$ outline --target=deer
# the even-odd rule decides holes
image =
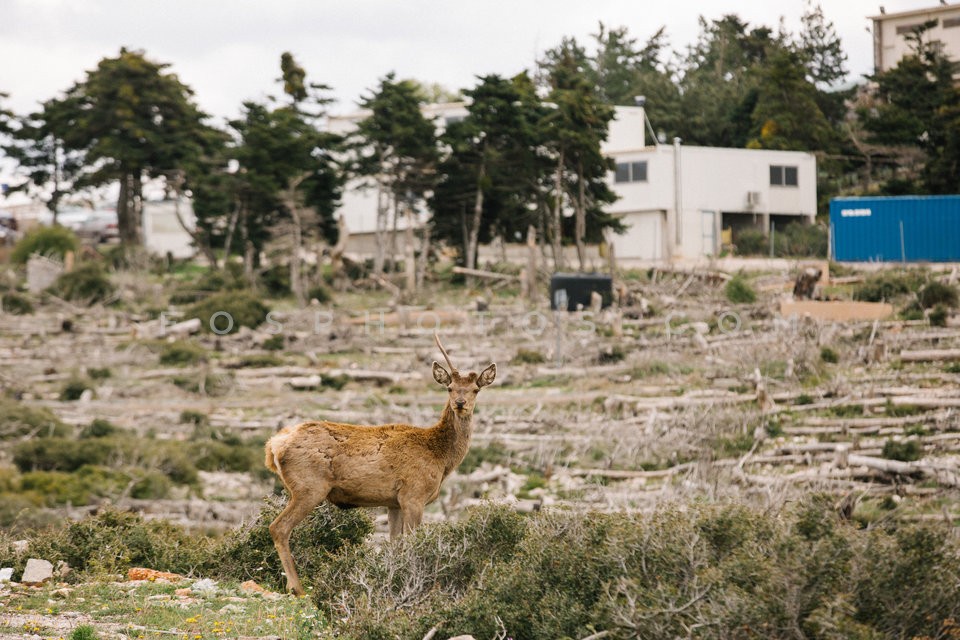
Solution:
[[[442,483],[462,462],[468,451],[473,429],[473,411],[479,391],[494,382],[497,371],[493,362],[479,373],[460,373],[454,365],[436,333],[434,337],[448,368],[433,360],[432,374],[435,381],[447,388],[448,396],[437,423],[427,428],[400,423],[371,426],[319,421],[310,421],[283,428],[268,440],[265,446],[265,466],[278,476],[289,496],[286,506],[270,525],[269,529],[287,580],[287,590],[298,596],[305,595],[289,546],[291,532],[316,507],[326,501],[340,508],[387,507],[390,540],[411,532],[420,524],[425,506],[436,500]]]

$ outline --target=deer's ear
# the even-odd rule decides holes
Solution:
[[[494,381],[497,373],[496,365],[495,363],[490,365],[479,374],[477,381],[477,385],[481,388],[490,384]]]
[[[440,384],[445,386],[450,384],[452,380],[450,375],[442,365],[435,361],[434,360],[432,367],[433,378]]]

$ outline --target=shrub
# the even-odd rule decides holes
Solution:
[[[80,625],[71,632],[68,640],[98,640],[98,636],[94,627],[87,625]]]
[[[743,275],[738,274],[731,279],[727,284],[725,288],[725,294],[728,300],[735,304],[751,304],[755,302],[757,298],[756,293],[747,280]]]
[[[782,229],[777,229],[774,235],[774,250],[776,256],[783,257],[826,258],[828,245],[828,232],[825,227],[817,224],[806,224],[798,222],[791,222]]]
[[[209,557],[209,541],[204,537],[191,534],[181,528],[162,520],[145,521],[138,515],[105,508],[95,515],[59,528],[51,528],[34,537],[30,542],[30,554],[54,562],[62,561],[78,572],[89,575],[124,574],[130,567],[141,566],[184,574],[189,574]]]
[[[269,268],[261,274],[260,281],[268,293],[272,297],[282,297],[289,296],[291,292],[290,267],[282,264],[277,264]]]
[[[514,364],[540,364],[546,362],[546,358],[540,351],[523,348],[519,348],[511,362]]]
[[[191,410],[185,410],[180,413],[179,422],[182,424],[192,424],[198,427],[204,426],[208,424],[209,420],[208,416],[203,413]]]
[[[193,305],[188,312],[189,317],[199,317],[204,331],[213,332],[210,320],[216,314],[220,314],[213,318],[216,332],[221,334],[237,332],[241,327],[255,328],[265,321],[269,308],[265,305],[250,292],[238,292],[217,294]]]
[[[279,351],[285,349],[285,338],[283,334],[279,333],[268,338],[263,342],[262,346],[265,350],[272,351]]]
[[[883,448],[881,455],[883,458],[907,462],[919,460],[923,455],[923,448],[920,442],[916,440],[907,440],[903,441],[887,440]]]
[[[71,251],[76,252],[79,246],[79,242],[75,234],[67,228],[60,226],[38,227],[27,232],[16,244],[11,254],[10,258],[13,263],[21,265],[26,263],[33,254],[37,254],[62,259],[66,253]]]
[[[746,256],[763,255],[769,252],[769,242],[765,234],[760,229],[750,228],[746,228],[738,231],[734,239],[735,245],[735,251],[737,255]]]
[[[192,455],[195,466],[200,470],[209,471],[220,471],[249,472],[262,466],[262,447],[253,447],[237,443],[232,444],[209,440],[194,443],[192,447]]]
[[[72,271],[61,274],[49,291],[66,300],[82,302],[91,305],[98,302],[103,302],[113,295],[114,289],[106,273],[98,263],[88,262],[80,265]]]
[[[436,625],[444,638],[468,632],[476,637],[512,637],[532,640],[585,637],[601,630],[616,638],[688,638],[690,629],[699,629],[697,637],[829,638],[934,637],[960,612],[960,554],[949,527],[902,525],[894,530],[860,530],[837,517],[832,498],[815,496],[786,513],[771,513],[736,505],[688,504],[662,507],[647,515],[547,512],[524,518],[505,509],[488,507],[469,512],[464,521],[426,526],[401,540],[383,545],[376,554],[368,548],[347,547],[314,573],[314,601],[332,620],[336,637],[380,639],[423,636]]]
[[[321,304],[325,304],[332,301],[333,297],[329,289],[325,286],[321,284],[313,286],[308,290],[307,295],[308,300],[316,300]]]
[[[257,519],[248,527],[236,530],[223,539],[208,562],[206,570],[223,579],[248,580],[253,579],[267,587],[281,591],[286,589],[282,567],[268,528],[286,504],[273,497],[267,500]],[[301,577],[307,583],[330,563],[332,553],[349,548],[362,542],[373,530],[373,524],[368,513],[361,509],[341,510],[326,503],[316,509],[293,530],[291,544]]]
[[[16,315],[29,315],[35,312],[33,304],[28,296],[14,291],[3,293],[0,299],[0,308],[4,312]]]
[[[104,419],[96,418],[88,426],[81,431],[80,438],[99,438],[114,435],[120,431],[119,427]]]
[[[87,369],[87,373],[90,378],[94,380],[100,380],[107,379],[112,377],[112,372],[108,367],[98,368],[92,367]]]
[[[206,356],[206,352],[200,345],[187,341],[177,341],[163,345],[158,362],[162,365],[171,366],[181,366],[194,365],[205,360]]]
[[[74,401],[79,400],[84,392],[92,388],[91,382],[85,378],[74,376],[67,381],[62,389],[59,397],[61,401]]]
[[[853,294],[855,300],[874,302],[888,301],[905,294],[918,290],[922,284],[924,276],[920,273],[915,271],[885,271],[872,276],[855,288]]]
[[[244,289],[247,285],[243,278],[242,264],[228,263],[223,270],[212,269],[206,272],[195,282],[186,282],[180,283],[170,297],[170,303],[175,304],[187,304],[194,303],[210,294],[228,291],[235,291]]]
[[[955,308],[958,304],[958,292],[957,287],[937,281],[931,281],[920,290],[918,298],[921,305],[925,310],[939,305],[944,307]]]
[[[0,441],[14,439],[29,435],[42,437],[49,436],[63,436],[69,433],[69,428],[54,415],[50,410],[41,407],[33,408],[21,402],[0,396]]]
[[[929,319],[931,326],[940,327],[946,327],[949,313],[946,307],[941,304],[937,304],[929,315]]]
[[[823,362],[828,363],[835,364],[839,362],[839,355],[835,350],[828,346],[823,346],[820,351],[820,357]]]

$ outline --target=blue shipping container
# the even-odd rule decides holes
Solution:
[[[831,246],[833,259],[838,261],[945,262],[960,262],[960,195],[944,196],[913,196],[889,197],[834,198],[830,205]]]

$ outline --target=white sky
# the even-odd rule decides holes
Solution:
[[[673,0],[654,2],[635,0],[554,0],[547,2],[488,0],[467,3],[448,0],[356,0],[340,2],[309,0],[0,0],[0,91],[11,94],[5,104],[17,112],[27,112],[77,81],[103,57],[116,56],[121,46],[145,50],[152,60],[170,63],[174,72],[195,91],[201,109],[220,117],[235,117],[243,100],[278,92],[280,53],[289,49],[307,72],[309,80],[332,85],[337,103],[331,110],[337,114],[353,110],[357,100],[387,72],[452,88],[472,87],[474,75],[492,73],[510,75],[531,66],[538,52],[557,44],[563,35],[573,35],[586,44],[600,21],[612,27],[624,25],[641,42],[665,25],[671,48],[682,51],[696,40],[700,14],[710,20],[732,12],[753,25],[777,26],[782,15],[790,32],[798,31],[805,0]],[[888,13],[933,6],[938,0],[820,0],[827,19],[834,23],[847,53],[851,80],[872,71],[872,41],[866,16],[876,14],[882,1]]]

